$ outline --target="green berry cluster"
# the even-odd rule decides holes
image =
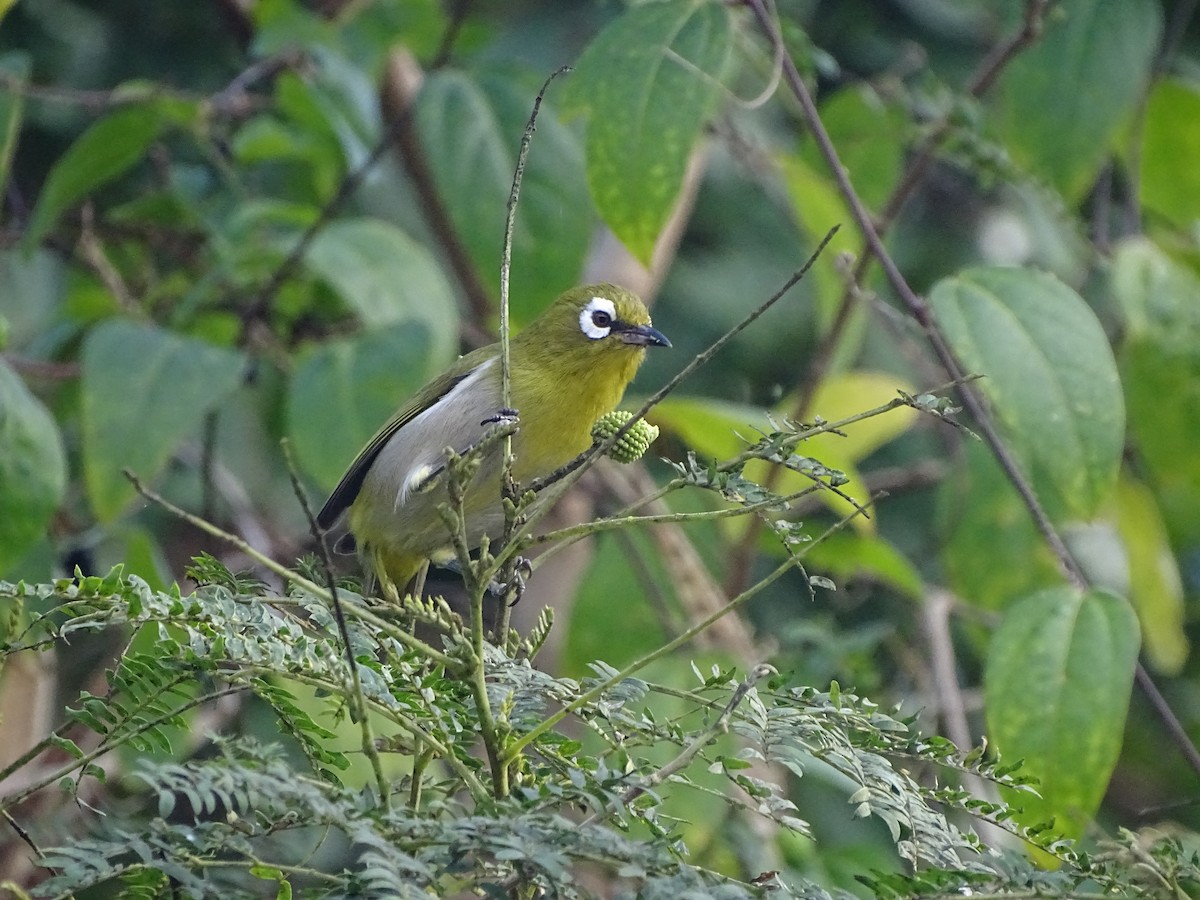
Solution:
[[[607,451],[607,455],[618,462],[630,463],[640,459],[659,434],[659,428],[640,419]],[[606,414],[596,421],[592,428],[592,437],[598,444],[611,437],[633,417],[628,411],[616,410]]]

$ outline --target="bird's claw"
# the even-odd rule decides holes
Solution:
[[[512,580],[508,582],[493,580],[490,584],[488,590],[493,596],[502,597],[506,596],[511,589],[513,596],[510,606],[514,606],[520,601],[526,587],[528,578],[532,575],[532,565],[530,559],[523,557],[518,557],[515,561]]]
[[[519,420],[518,412],[514,409],[505,407],[497,410],[496,414],[481,421],[480,426],[508,424]]]

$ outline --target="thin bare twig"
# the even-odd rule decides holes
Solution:
[[[448,21],[443,33],[438,49],[429,65],[429,69],[439,69],[449,63],[453,50],[471,10],[471,0],[453,0],[448,5]]]
[[[344,610],[339,594],[331,558],[323,530],[319,528],[306,492],[301,483],[289,440],[285,438],[280,442],[294,493],[304,513],[311,535],[315,541],[335,620],[343,646],[350,680],[349,687],[355,715],[359,722],[362,748],[371,764],[382,807],[386,812],[391,806],[390,788],[383,772],[370,721]]]
[[[923,330],[938,361],[955,381],[963,378],[963,370],[935,320],[932,309],[909,285],[886,249],[869,213],[854,189],[818,113],[815,103],[789,54],[784,61],[785,80],[801,106],[805,120],[872,253],[879,263],[890,286]],[[964,406],[972,416],[983,439],[1019,495],[1037,529],[1055,557],[1067,581],[1082,590],[1089,587],[1087,578],[1043,508],[1032,487],[998,432],[989,411],[973,387],[964,383],[959,389]],[[1136,666],[1135,677],[1190,765],[1200,774],[1200,753],[1140,662]],[[767,12],[763,0],[742,0],[752,11],[759,25],[772,42],[782,43],[782,38]]]
[[[522,135],[509,195],[507,202],[500,271],[500,307],[499,314],[501,377],[501,407],[510,408],[510,370],[509,347],[510,338],[509,299],[512,248],[516,214],[520,190],[538,115],[546,93],[554,79],[572,70],[570,66],[562,66],[547,78],[535,98],[529,119]],[[510,468],[507,458],[511,456],[511,435],[505,439],[506,474]]]
[[[770,664],[759,664],[754,667],[736,689],[718,717],[711,725],[700,732],[676,757],[644,779],[641,783],[628,788],[618,802],[614,801],[602,810],[597,810],[582,821],[581,826],[593,824],[611,815],[637,798],[667,781],[670,777],[686,768],[703,749],[715,738],[728,732],[730,719],[737,708],[760,679],[778,673]]]
[[[96,232],[94,206],[89,202],[82,206],[80,216],[80,232],[78,242],[79,255],[93,271],[126,314],[143,321],[148,317],[133,295],[121,274],[109,258],[105,249]]]
[[[366,158],[358,167],[345,175],[333,197],[322,207],[317,217],[302,234],[283,261],[275,268],[270,277],[251,302],[241,313],[243,324],[242,334],[245,341],[251,325],[266,316],[279,291],[300,266],[306,253],[317,236],[331,221],[358,189],[369,172],[393,143],[401,129],[407,126],[408,115],[393,122],[387,127]]]
[[[847,274],[842,297],[829,328],[821,338],[798,391],[798,399],[791,415],[797,421],[805,419],[812,411],[811,406],[816,390],[828,371],[854,314],[867,292],[861,288],[875,258],[868,242],[858,254],[851,272]],[[1026,0],[1021,26],[1016,32],[995,46],[969,80],[965,90],[969,96],[978,97],[990,89],[1004,69],[1019,53],[1037,40],[1041,33],[1050,0]],[[878,234],[885,234],[915,189],[924,179],[936,158],[938,149],[952,131],[952,117],[948,113],[928,133],[913,155],[901,179],[893,189],[881,212],[875,220]],[[734,592],[743,586],[751,557],[761,529],[758,523],[751,522],[733,554],[726,586],[727,591]],[[781,474],[777,467],[768,472],[764,486],[770,490]],[[784,45],[779,41],[775,46],[780,53]]]
[[[33,840],[29,834],[14,818],[6,809],[0,812],[17,835],[34,853],[36,857],[40,858],[44,855],[42,851]]]

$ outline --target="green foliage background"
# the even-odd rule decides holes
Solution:
[[[786,512],[608,532],[536,575],[517,618],[551,605],[558,617],[540,664],[565,682],[512,682],[552,701],[662,645],[800,551],[804,561],[691,644],[639,675],[668,692],[628,728],[662,740],[631,753],[606,731],[633,773],[664,765],[702,726],[662,735],[670,690],[731,691],[763,660],[784,674],[755,702],[839,705],[838,682],[896,712],[894,721],[847,692],[847,759],[907,759],[922,769],[892,789],[952,814],[938,838],[959,854],[964,810],[1002,821],[1001,796],[1045,863],[1057,853],[1065,879],[995,864],[996,892],[1035,882],[1043,890],[1194,891],[1197,811],[1175,804],[1200,788],[1195,613],[1200,584],[1200,30],[1188,0],[782,0],[769,12],[784,41],[778,53],[748,4],[687,0],[491,4],[426,0],[183,2],[0,1],[0,591],[5,605],[0,769],[46,772],[79,751],[70,787],[91,805],[114,813],[150,856],[175,853],[157,819],[217,755],[259,778],[262,799],[290,767],[307,773],[295,801],[347,836],[305,864],[321,872],[372,871],[357,888],[386,894],[386,852],[354,856],[348,845],[414,834],[419,822],[370,820],[329,783],[357,790],[372,779],[346,708],[328,703],[340,659],[316,595],[223,580],[252,561],[138,498],[122,469],[285,564],[313,548],[279,442],[287,437],[307,490],[321,495],[397,403],[462,351],[495,335],[504,214],[521,135],[540,84],[560,65],[576,69],[550,86],[525,173],[512,254],[511,314],[517,327],[582,279],[623,281],[643,291],[676,351],[651,357],[630,393],[645,397],[777,289],[835,224],[842,227],[806,279],[648,416],[664,433],[655,449],[700,489],[669,494],[658,513],[697,513],[826,484]],[[814,891],[957,892],[972,865],[905,849],[916,826],[881,813],[884,775],[847,790],[846,772],[820,765],[766,793],[733,775],[747,759],[722,746],[711,767],[759,799],[776,825],[794,809],[808,824],[760,835],[710,787],[672,796],[660,830],[596,832],[594,852],[610,861],[593,890],[748,891],[765,871]],[[87,807],[7,781],[0,802],[42,850],[63,834],[89,835],[97,859],[121,845]],[[898,397],[911,402],[801,443],[786,468],[755,458],[727,471],[712,466],[788,422],[838,421]],[[599,516],[679,473],[657,459],[590,480],[571,508]],[[894,277],[879,263],[788,76],[794,62],[852,187],[883,235]],[[16,828],[0,834],[10,889],[70,890],[70,855],[39,869]],[[951,381],[926,338],[934,326],[987,406],[981,421],[925,394]],[[679,840],[722,881],[636,881],[665,860],[637,855]],[[548,848],[563,836],[541,813],[587,802],[566,789],[557,806],[490,809],[529,828],[520,839]],[[932,743],[869,744],[909,725],[984,750],[967,759]],[[308,616],[295,635],[238,631],[277,603]],[[190,802],[206,827],[246,798],[211,784]],[[126,883],[152,897],[168,879],[203,893],[205,875],[146,871]],[[993,425],[1029,495],[1023,498],[988,446],[945,418],[981,432]],[[192,574],[230,594],[194,593],[183,567],[202,551],[222,559]],[[938,795],[928,770],[945,759],[967,795]],[[264,863],[249,874],[285,896],[286,870]],[[995,751],[1041,785],[1037,798],[995,763]],[[1040,533],[1030,496],[1065,543],[1057,554]],[[469,721],[472,698],[449,683],[438,687]],[[374,635],[361,638],[374,655],[412,651]],[[576,858],[544,877],[569,894]],[[382,667],[371,703],[403,690]],[[1135,683],[1156,682],[1171,716],[1150,704]],[[928,303],[919,323],[899,277]],[[21,755],[53,731],[40,762]],[[847,798],[889,827],[860,822]],[[1022,852],[985,829],[985,844]],[[1068,852],[1048,834],[1082,840]],[[412,772],[388,758],[389,779]],[[1154,876],[1133,878],[1135,856]]]

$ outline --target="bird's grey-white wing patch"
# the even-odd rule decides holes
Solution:
[[[498,401],[494,391],[487,388],[480,389],[480,382],[485,380],[496,360],[488,360],[464,378],[434,404],[412,419],[381,454],[377,465],[380,482],[397,485],[392,507],[394,512],[415,496],[425,493],[435,487],[445,466],[444,451],[449,446],[461,452],[478,439],[483,429],[480,423],[487,414],[494,414]]]

